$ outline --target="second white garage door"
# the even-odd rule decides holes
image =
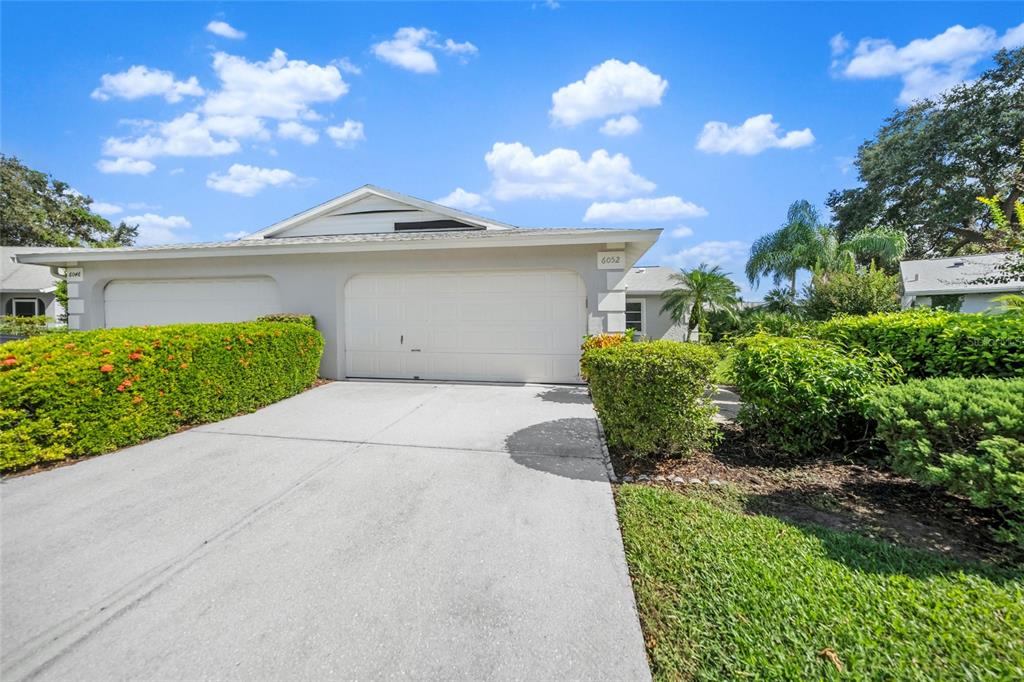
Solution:
[[[345,287],[346,374],[351,377],[526,382],[578,383],[579,347],[586,328],[586,286],[576,273],[564,271],[524,271],[520,272],[489,272],[369,274],[352,277]]]

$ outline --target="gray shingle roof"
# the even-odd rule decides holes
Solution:
[[[55,285],[55,278],[50,272],[49,266],[44,266],[18,263],[13,260],[13,256],[20,253],[61,252],[67,249],[48,247],[0,247],[0,291],[9,292],[37,292],[52,289]]]
[[[976,280],[980,278],[1000,274],[999,265],[1007,261],[1011,254],[1007,252],[909,261],[901,261],[900,268],[905,295],[954,294],[980,292],[1018,291],[1024,288],[1024,280],[1016,279],[1007,283],[993,284],[979,284]]]
[[[678,269],[660,266],[642,266],[631,268],[623,280],[628,292],[637,294],[646,293],[660,293],[675,287],[679,285],[671,279],[671,275],[678,273]]]

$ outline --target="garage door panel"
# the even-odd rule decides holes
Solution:
[[[576,273],[556,271],[427,273],[358,275],[348,282],[345,290],[347,375],[361,377],[557,382],[578,382],[579,343],[585,329],[585,287]]]
[[[283,312],[276,282],[268,277],[247,277],[243,278],[222,278],[115,280],[108,283],[104,291],[105,325],[111,327],[208,322],[231,322],[252,320],[263,315]]]

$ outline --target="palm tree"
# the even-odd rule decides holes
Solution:
[[[719,266],[710,266],[702,262],[698,267],[688,271],[683,270],[670,276],[680,286],[663,292],[662,297],[665,300],[660,312],[668,312],[673,322],[678,323],[688,315],[687,340],[691,339],[694,327],[700,329],[703,337],[709,311],[722,310],[733,315],[740,303],[738,296],[739,288]]]
[[[756,286],[762,277],[771,275],[773,284],[777,286],[784,280],[788,280],[791,296],[796,297],[796,273],[802,269],[810,269],[816,261],[816,257],[811,247],[821,226],[817,211],[807,200],[798,200],[790,206],[787,213],[787,222],[779,229],[757,239],[752,246],[749,258],[745,268],[747,277],[751,284]]]
[[[764,304],[760,308],[767,312],[792,314],[796,314],[799,309],[799,305],[793,296],[791,296],[789,290],[781,288],[773,288],[766,293],[763,300]]]
[[[746,274],[752,286],[758,284],[761,277],[771,275],[774,284],[779,285],[784,279],[789,281],[791,297],[796,297],[796,272],[805,269],[826,277],[829,272],[853,272],[859,262],[890,265],[901,260],[907,248],[907,239],[904,233],[887,228],[874,228],[858,232],[845,241],[840,241],[836,231],[822,224],[814,207],[804,199],[793,203],[788,210],[786,223],[780,229],[761,237],[754,242],[746,267]]]

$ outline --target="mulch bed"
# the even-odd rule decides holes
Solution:
[[[800,523],[812,523],[842,531],[855,532],[909,547],[941,553],[959,559],[1019,564],[1024,558],[1023,554],[993,540],[992,533],[999,525],[998,516],[973,507],[964,500],[920,485],[886,470],[882,462],[834,458],[794,461],[768,453],[746,438],[738,424],[724,424],[724,440],[711,452],[699,453],[691,458],[638,462],[612,453],[613,465],[618,478],[678,489],[734,486],[744,494],[748,513],[765,514]]]

